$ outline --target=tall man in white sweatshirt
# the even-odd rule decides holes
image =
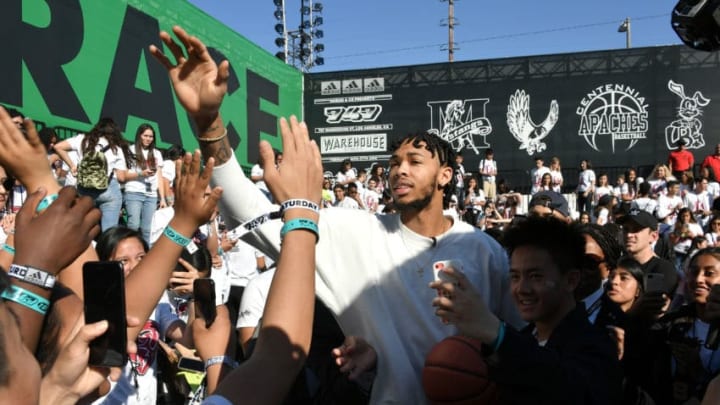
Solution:
[[[426,355],[437,342],[458,332],[454,325],[443,324],[435,315],[431,303],[437,292],[427,287],[433,279],[432,265],[436,260],[461,259],[465,273],[495,315],[512,324],[521,323],[509,293],[508,260],[506,253],[493,239],[466,223],[443,216],[443,197],[452,195],[454,152],[448,143],[436,136],[424,133],[403,138],[392,150],[389,180],[395,203],[400,213],[391,215],[374,215],[362,210],[324,209],[320,217],[316,264],[317,270],[316,293],[335,315],[345,334],[363,337],[378,352],[377,375],[372,392],[372,402],[419,404],[426,402],[421,385],[421,373]],[[277,210],[244,175],[227,139],[219,108],[227,89],[228,66],[226,61],[217,66],[203,47],[193,46],[186,32],[176,28],[174,33],[187,45],[192,45],[185,58],[179,44],[170,47],[179,63],[175,65],[151,46],[151,51],[169,71],[177,97],[197,125],[200,145],[205,159],[214,158],[213,183],[224,188],[220,209],[230,228],[257,216]],[[268,221],[243,239],[274,259],[279,251],[281,221]],[[293,131],[307,131],[306,125],[293,119],[289,123]],[[170,37],[163,37],[167,45]]]

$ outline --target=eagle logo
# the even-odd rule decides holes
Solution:
[[[509,130],[520,143],[519,150],[526,150],[529,156],[543,151],[548,147],[542,140],[547,137],[558,121],[559,115],[559,106],[556,100],[552,100],[550,106],[550,110],[544,121],[540,124],[535,124],[530,116],[530,95],[526,94],[524,90],[517,90],[514,94],[510,96],[507,115],[507,122]]]

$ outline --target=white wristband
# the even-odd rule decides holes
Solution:
[[[237,367],[239,364],[227,356],[215,356],[208,359],[205,363],[205,367],[206,371],[211,366],[218,364],[224,364],[233,369]]]
[[[48,289],[52,289],[56,280],[55,276],[43,270],[42,270],[28,266],[23,266],[15,264],[12,264],[8,272],[10,276],[28,283]]]

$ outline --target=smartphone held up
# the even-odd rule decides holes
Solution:
[[[111,367],[123,367],[128,360],[127,349],[127,328],[124,279],[124,272],[121,262],[115,261],[108,261],[104,262],[86,262],[83,267],[84,316],[86,324],[107,320],[109,328],[100,336],[94,339],[89,345],[90,351],[89,364],[94,366]]]

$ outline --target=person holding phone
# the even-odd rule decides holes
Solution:
[[[585,240],[579,229],[554,217],[530,217],[508,229],[502,239],[510,257],[510,290],[517,308],[528,325],[518,330],[497,317],[483,301],[480,293],[469,281],[460,269],[450,267],[442,270],[446,277],[428,284],[437,295],[432,301],[435,313],[443,322],[456,326],[462,335],[476,339],[482,344],[482,355],[487,365],[489,378],[497,385],[502,403],[523,404],[537,403],[556,404],[620,404],[622,375],[616,349],[606,332],[589,323],[586,306],[576,300],[576,290],[582,277],[580,270],[585,259]]]
[[[156,136],[154,128],[149,123],[144,123],[137,128],[134,145],[130,145],[130,151],[133,157],[129,162],[129,169],[125,185],[124,202],[128,217],[127,225],[129,229],[141,230],[144,240],[150,244],[150,238],[152,219],[157,207],[166,208],[165,196],[166,190],[161,186],[158,171],[162,171],[164,163],[161,152],[156,147]]]
[[[137,347],[137,353],[131,356],[123,371],[123,375],[113,387],[106,397],[101,398],[97,403],[112,404],[118,403],[131,404],[142,404],[155,403],[157,392],[155,373],[157,365],[156,360],[158,347],[158,341],[168,339],[182,343],[185,347],[192,347],[192,341],[186,324],[177,316],[172,305],[167,299],[167,295],[163,294],[153,312],[144,323],[143,327],[136,341]],[[138,231],[123,227],[114,227],[102,233],[99,238],[96,247],[100,261],[119,261],[122,265],[126,278],[134,271],[146,255],[149,249],[143,237]]]
[[[720,325],[720,248],[710,247],[699,251],[691,258],[686,273],[686,288],[690,303],[666,314],[646,329],[644,334],[628,335],[627,344],[632,347],[633,356],[626,359],[626,375],[641,383],[641,387],[649,393],[657,403],[687,403],[695,400],[699,403],[703,398],[708,383],[716,376],[720,374],[720,356],[717,345],[717,334],[710,333]]]

